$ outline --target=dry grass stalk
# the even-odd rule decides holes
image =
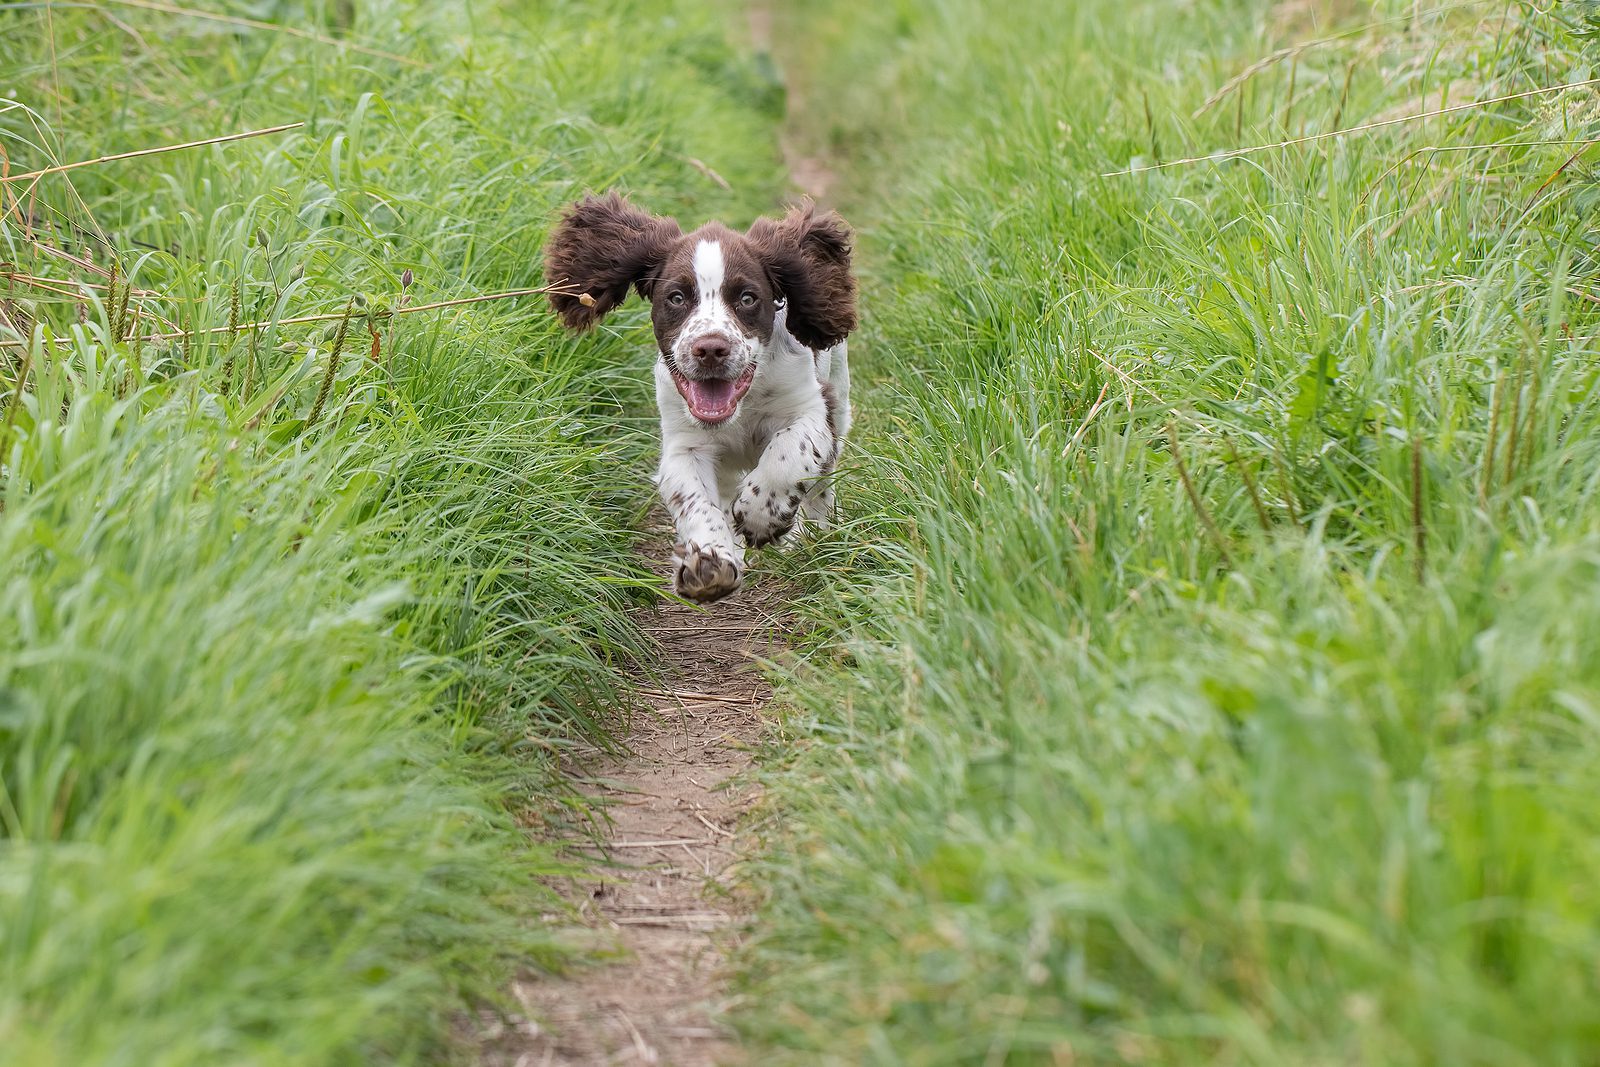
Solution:
[[[0,184],[5,184],[36,180],[46,176],[110,162],[153,155],[235,141],[284,132],[304,127],[304,122],[296,122],[277,126],[253,130],[206,139],[107,155],[92,159],[57,165],[21,174],[0,177]]]
[[[1278,471],[1285,505],[1292,523],[1298,529],[1302,527],[1290,476],[1287,466],[1283,461],[1281,456],[1275,448],[1272,453],[1275,466]]]
[[[1254,479],[1248,470],[1230,437],[1225,436],[1224,440],[1232,461],[1238,470],[1247,490],[1260,525],[1264,532],[1271,532],[1272,525]]]
[[[1229,567],[1233,566],[1231,558],[1221,534],[1193,483],[1188,470],[1182,458],[1179,441],[1174,424],[1169,421],[1166,428],[1173,458],[1184,488],[1203,526],[1213,541],[1224,564]]]
[[[1329,45],[1341,43],[1364,34],[1381,25],[1381,23],[1358,26],[1345,31],[1282,48],[1251,64],[1212,93],[1191,115],[1191,119],[1198,119],[1257,75],[1287,59],[1296,60],[1303,53]]]
[[[263,320],[230,326],[222,326],[190,331],[171,331],[146,335],[141,339],[147,342],[183,340],[187,343],[192,338],[233,333],[247,333],[277,327],[340,320],[344,315],[343,311],[321,313],[276,320]],[[555,292],[571,293],[569,286],[547,286],[513,290],[394,309],[380,308],[372,311],[375,319],[387,319],[393,316]],[[20,343],[0,340],[0,346],[20,346]],[[70,343],[69,339],[54,339],[55,343],[64,344]]]
[[[1526,215],[1535,205],[1542,194],[1589,148],[1600,143],[1600,136],[1582,142],[1576,150],[1559,166],[1552,173],[1535,191],[1524,207],[1522,214]]]
[[[1459,172],[1451,171],[1423,196],[1417,199],[1397,220],[1384,230],[1380,237],[1385,240],[1392,239],[1400,229],[1417,216],[1428,209],[1446,193],[1460,184],[1462,177]]]
[[[0,271],[0,276],[7,280],[50,293],[69,297],[76,300],[86,299],[82,293],[57,283],[53,280],[39,278],[10,271]],[[106,286],[81,283],[87,288],[103,290]]]
[[[427,68],[428,64],[414,58],[351,42],[295,27],[275,23],[176,6],[151,0],[103,0],[103,2],[119,6],[164,13],[239,27],[269,31],[321,44],[337,47],[419,68]]]
[[[1354,126],[1273,142],[1135,167],[1100,173],[1101,178],[1119,177],[1199,163],[1224,161],[1269,151],[1337,138],[1395,125],[1418,121],[1487,107],[1501,103],[1596,85],[1600,85],[1600,77],[1572,83],[1545,87],[1453,105],[1433,110],[1376,120]]]
[[[1108,381],[1103,384],[1097,399],[1091,407],[1063,450],[1062,454],[1063,458],[1079,443],[1089,427],[1092,421],[1104,406],[1110,382]]]

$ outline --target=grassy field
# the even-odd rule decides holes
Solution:
[[[851,346],[865,394],[841,498],[846,526],[794,568],[815,578],[806,603],[822,634],[785,689],[792,708],[768,763],[782,827],[762,871],[767,897],[749,965],[748,1034],[796,1063],[1592,1064],[1600,1054],[1600,517],[1599,94],[1593,5],[1133,3],[812,4],[779,22],[784,63],[805,88],[799,141],[841,171],[841,205],[866,230],[863,329]],[[1226,160],[1185,160],[1300,139]]]
[[[859,227],[865,325],[855,340],[860,427],[846,454],[840,530],[786,559],[814,633],[783,682],[784,713],[766,756],[769,826],[740,1022],[754,1063],[1593,1064],[1600,1052],[1600,273],[1600,14],[1593,5],[1085,2],[815,4],[775,10],[778,63],[797,90],[790,139],[840,176],[832,194]],[[536,880],[561,860],[528,829],[569,809],[550,767],[565,745],[610,743],[625,667],[648,654],[625,611],[653,594],[631,541],[648,496],[647,350],[637,307],[595,337],[566,339],[530,288],[553,211],[583,190],[622,186],[656,211],[742,222],[780,202],[783,93],[732,4],[230,0],[197,14],[151,0],[0,5],[0,518],[0,1061],[31,1065],[435,1062],[460,1054],[451,1026],[520,963],[562,964],[556,901]],[[39,169],[291,124],[292,129],[26,177]]]
[[[644,349],[619,330],[578,343],[559,336],[541,299],[497,300],[401,315],[395,310],[537,286],[540,244],[556,207],[586,189],[620,185],[685,216],[754,215],[778,195],[772,85],[732,51],[716,18],[674,2],[327,3],[212,4],[205,19],[146,3],[0,4],[0,144],[11,178],[56,165],[298,122],[295,130],[6,182],[0,203],[0,931],[0,1060],[24,1065],[412,1062],[446,1055],[451,1011],[499,985],[510,961],[559,962],[535,875],[553,862],[518,823],[558,808],[548,757],[572,741],[607,742],[620,668],[642,648],[623,611],[647,594],[630,533],[645,501]]]

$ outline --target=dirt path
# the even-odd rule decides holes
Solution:
[[[806,151],[794,117],[805,112],[807,106],[805,85],[791,72],[785,72],[786,115],[778,134],[779,147],[788,173],[791,186],[800,193],[822,204],[827,204],[838,177],[822,155]],[[776,6],[768,0],[758,0],[747,6],[747,22],[750,40],[756,52],[771,55],[774,49]]]
[[[749,766],[761,728],[761,711],[772,695],[754,661],[782,648],[782,595],[758,577],[751,588],[706,610],[673,603],[642,611],[636,621],[661,643],[664,676],[640,691],[646,703],[634,716],[627,757],[594,756],[569,769],[582,790],[611,818],[597,846],[599,859],[614,865],[601,880],[564,887],[586,923],[620,950],[621,958],[558,977],[524,977],[512,989],[530,1021],[485,1037],[483,1063],[497,1067],[538,1067],[542,1065],[654,1064],[688,1067],[738,1062],[737,1047],[719,1017],[726,998],[726,953],[738,940],[745,914],[733,891],[733,870],[741,854],[742,817],[758,797],[757,788],[739,775]],[[644,550],[657,560],[669,552],[664,536]]]

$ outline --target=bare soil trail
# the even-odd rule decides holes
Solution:
[[[802,145],[808,140],[801,135],[801,125],[795,118],[807,111],[806,88],[804,83],[791,72],[786,72],[784,79],[786,106],[785,120],[778,131],[778,142],[791,186],[801,194],[821,204],[829,204],[829,194],[837,184],[838,175],[823,156],[805,150]],[[747,21],[750,42],[756,51],[771,56],[774,52],[776,6],[768,0],[757,0],[747,6]]]
[[[496,1024],[480,1037],[483,1064],[499,1067],[539,1067],[543,1065],[655,1064],[685,1067],[738,1063],[738,1047],[720,1017],[726,1002],[726,953],[738,942],[747,914],[738,897],[735,876],[744,843],[745,815],[758,798],[758,787],[744,775],[762,731],[761,714],[772,694],[756,663],[784,647],[784,593],[757,575],[749,588],[706,609],[669,601],[640,612],[636,622],[661,644],[661,676],[642,684],[623,757],[594,752],[566,769],[607,822],[592,847],[603,866],[599,881],[579,881],[562,887],[586,924],[620,953],[615,959],[558,976],[524,976],[511,990],[527,1017],[512,1027]],[[669,557],[670,534],[662,533],[644,550],[657,560]]]

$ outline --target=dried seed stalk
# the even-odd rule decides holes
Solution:
[[[241,284],[236,279],[232,286],[229,313],[229,325],[230,337],[235,336],[238,328],[241,306]],[[223,397],[227,397],[231,389],[237,350],[235,345],[230,344],[228,354],[223,366],[219,391]]]
[[[305,429],[309,430],[315,425],[319,418],[330,393],[338,372],[340,357],[345,341],[351,316],[355,308],[355,300],[352,296],[334,334],[328,360],[328,366],[312,410],[305,424]]]

